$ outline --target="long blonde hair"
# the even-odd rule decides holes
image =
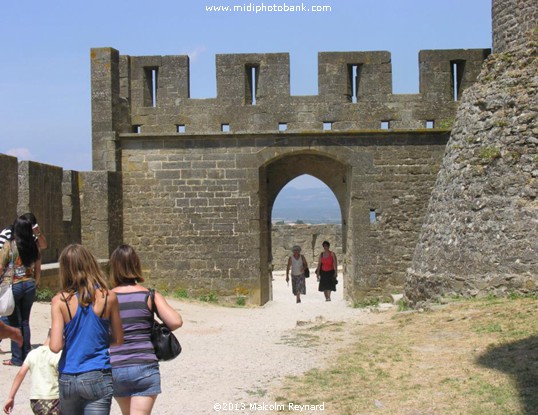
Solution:
[[[60,271],[60,278],[63,291],[69,294],[69,298],[78,292],[78,301],[82,306],[86,306],[94,302],[97,289],[102,289],[106,292],[108,292],[107,284],[104,275],[99,266],[97,261],[91,252],[83,246],[78,244],[70,244],[62,252],[59,259]]]

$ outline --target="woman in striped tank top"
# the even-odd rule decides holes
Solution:
[[[120,312],[124,333],[124,344],[110,349],[114,392],[114,398],[118,403],[123,415],[134,414],[151,414],[157,396],[161,391],[159,365],[150,338],[153,317],[151,300],[148,289],[138,284],[144,281],[142,274],[140,260],[134,249],[128,245],[121,245],[111,255],[110,263],[112,284],[120,305]],[[182,326],[182,319],[179,313],[172,308],[161,294],[155,292],[155,303],[160,317],[170,330],[174,330]]]

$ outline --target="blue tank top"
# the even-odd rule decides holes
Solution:
[[[83,308],[79,302],[77,310],[70,322],[65,325],[64,332],[65,342],[58,368],[59,373],[72,374],[77,374],[97,370],[111,369],[109,352],[110,340],[109,330],[110,324],[109,320],[101,318],[95,314],[91,304]]]

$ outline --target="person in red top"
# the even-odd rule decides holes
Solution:
[[[326,301],[331,301],[331,291],[336,291],[337,277],[337,258],[334,252],[330,251],[330,243],[325,240],[322,244],[324,250],[320,255],[318,265],[316,271],[317,279],[319,283],[319,291],[324,293]]]

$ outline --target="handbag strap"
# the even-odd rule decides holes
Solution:
[[[153,316],[154,318],[155,314],[160,318],[155,302],[155,291],[153,288],[149,288],[150,297],[152,302],[152,308]]]

